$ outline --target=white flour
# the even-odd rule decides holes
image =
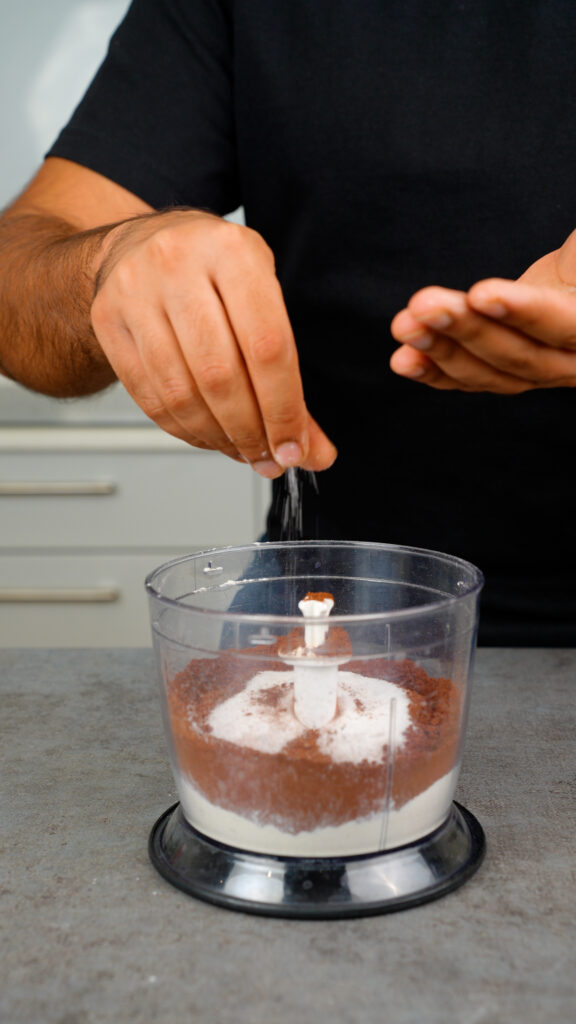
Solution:
[[[328,857],[358,855],[403,846],[431,833],[448,818],[459,771],[455,768],[397,810],[384,807],[379,813],[338,826],[331,826],[293,834],[282,831],[274,826],[248,819],[211,803],[197,791],[189,777],[177,774],[176,778],[180,798],[185,817],[200,832],[216,840],[239,849],[280,856]]]
[[[357,764],[366,761],[379,762],[385,746],[399,747],[410,724],[409,701],[405,690],[389,681],[365,677],[341,669],[338,673],[338,696],[336,716],[319,730],[318,748],[336,763],[349,762]],[[242,691],[215,707],[208,721],[213,736],[241,746],[271,754],[277,753],[307,731],[293,712],[293,670],[288,669],[284,672],[266,671],[258,673]],[[284,684],[284,689],[272,706],[266,698],[267,692]],[[392,720],[394,724],[394,736],[390,736]],[[395,705],[395,714],[391,711],[393,701]]]

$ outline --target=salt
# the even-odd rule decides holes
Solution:
[[[282,498],[281,517],[281,540],[294,540],[303,539],[304,528],[303,523],[303,484],[308,483],[318,494],[318,487],[315,472],[302,470],[296,467],[291,467],[286,470],[282,479],[284,488]]]

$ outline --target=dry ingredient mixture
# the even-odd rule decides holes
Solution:
[[[178,770],[210,804],[262,825],[270,825],[293,835],[368,818],[388,806],[398,810],[450,772],[457,762],[461,711],[459,688],[447,678],[434,678],[409,659],[348,660],[344,672],[397,687],[408,710],[409,721],[393,754],[383,743],[377,756],[341,760],[332,755],[323,729],[304,729],[278,749],[266,750],[217,736],[211,723],[221,714],[225,703],[243,692],[259,673],[277,673],[278,682],[256,692],[246,698],[266,706],[267,716],[280,730],[290,710],[292,688],[286,665],[278,658],[277,648],[225,652],[216,657],[194,660],[168,683],[168,705]],[[361,716],[364,710],[358,697],[356,711]]]

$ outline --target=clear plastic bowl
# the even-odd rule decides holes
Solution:
[[[289,857],[340,857],[395,849],[433,833],[449,816],[461,762],[482,575],[473,565],[450,555],[412,548],[370,543],[304,541],[260,544],[200,552],[159,567],[146,580],[166,731],[175,780],[185,818],[196,831],[232,848]],[[309,593],[333,594],[334,608],[327,620],[304,618],[298,604]]]

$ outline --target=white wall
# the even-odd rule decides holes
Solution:
[[[249,542],[261,533],[270,484],[220,455],[195,452],[187,448],[178,456],[178,444],[151,424],[119,384],[92,398],[61,401],[32,393],[0,376],[0,484],[4,483],[5,493],[0,492],[0,646],[149,644],[149,631],[142,583],[144,574],[160,562],[200,546]],[[129,6],[129,0],[0,0],[0,209],[10,203],[40,166],[45,152],[68,119],[105,54],[108,40]],[[153,512],[157,526],[131,547],[121,532],[141,515],[142,501],[111,507],[102,547],[96,546],[92,535],[74,542],[64,524],[66,515],[78,514],[79,505],[48,503],[40,496],[10,496],[10,481],[24,481],[24,491],[39,477],[67,483],[75,473],[87,475],[89,456],[84,453],[76,470],[72,464],[75,444],[99,450],[101,436],[106,438],[99,472],[110,478],[119,459],[127,464],[115,474],[114,496],[127,496],[136,455],[126,448],[131,437],[151,483],[147,508]],[[74,586],[97,588],[114,577],[118,598],[106,605],[63,601],[58,589],[69,584],[68,570],[75,572]],[[172,508],[180,506],[186,510],[186,538],[174,536]],[[102,505],[92,508],[100,529]],[[180,487],[187,488],[185,500],[175,498]],[[25,512],[27,525],[23,537],[19,528]]]
[[[105,54],[108,40],[129,5],[127,0],[0,0],[0,182],[0,207],[4,206],[17,194],[39,166],[45,152],[69,117]]]
[[[129,0],[0,0],[0,210],[17,195],[39,167],[45,153],[73,111],[105,55],[109,38],[129,7]],[[115,387],[91,399],[61,403],[22,390],[0,375],[0,423],[77,422],[92,421],[137,422],[145,418],[121,388]],[[230,219],[243,222],[242,210],[231,213]]]
[[[105,54],[110,36],[128,8],[130,0],[0,0],[0,209],[7,205],[20,191],[40,166],[44,155],[78,103]],[[116,387],[92,399],[62,403],[25,391],[0,376],[0,424],[97,420],[138,421],[144,418],[122,389]]]

